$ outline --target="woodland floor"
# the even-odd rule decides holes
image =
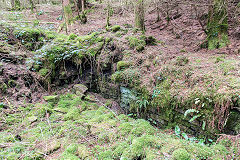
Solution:
[[[186,158],[199,159],[220,159],[239,158],[235,147],[236,137],[230,137],[232,146],[228,144],[226,148],[222,146],[227,142],[209,145],[202,145],[201,140],[197,139],[183,138],[185,136],[178,137],[174,134],[182,134],[182,132],[169,130],[165,131],[158,130],[150,125],[147,121],[141,120],[135,120],[125,115],[116,116],[115,114],[101,106],[106,100],[94,94],[94,100],[79,100],[75,95],[69,94],[60,96],[60,100],[55,103],[50,102],[42,104],[43,100],[43,96],[48,95],[47,91],[42,88],[32,95],[32,102],[40,102],[37,104],[27,106],[24,98],[12,101],[7,98],[1,97],[0,100],[8,104],[15,104],[10,108],[6,109],[2,121],[7,121],[8,126],[1,124],[0,135],[0,158],[6,156],[10,159],[36,158],[51,159],[119,159],[124,156],[130,159],[172,159],[179,154],[173,151],[184,148],[184,151],[180,151],[181,155],[186,154]],[[133,32],[117,37],[112,33],[108,36],[114,36],[121,47],[130,52],[125,55],[123,60],[134,62],[133,68],[139,69],[141,76],[141,85],[146,86],[149,91],[153,92],[156,81],[156,77],[165,67],[177,74],[171,74],[172,86],[171,92],[177,96],[188,96],[194,90],[200,90],[204,92],[209,88],[216,88],[218,93],[229,94],[240,91],[240,59],[239,55],[240,43],[240,37],[236,37],[236,30],[230,27],[229,32],[230,45],[224,48],[211,51],[200,48],[200,44],[206,39],[206,35],[202,30],[200,24],[192,17],[191,13],[181,10],[181,17],[174,20],[169,24],[163,19],[156,23],[156,13],[149,11],[145,19],[146,29],[146,35],[155,37],[158,41],[157,45],[150,46],[146,46],[144,51],[140,52],[131,49],[128,44],[126,37],[131,36],[135,36]],[[45,5],[37,6],[35,15],[28,10],[16,12],[0,11],[0,22],[6,22],[21,25],[39,23],[36,27],[46,30],[51,30],[56,31],[63,21],[57,19],[61,18],[62,10],[61,6]],[[87,15],[88,20],[86,24],[82,24],[76,22],[68,28],[68,33],[74,33],[80,36],[85,35],[94,31],[105,30],[106,18],[105,5],[97,5]],[[111,25],[119,25],[122,27],[127,24],[134,24],[134,14],[115,7],[114,13],[110,20]],[[9,73],[13,71],[16,76],[24,74],[28,72],[26,66],[10,64],[5,66]],[[26,88],[22,88],[19,93],[14,93],[12,97],[18,97],[21,92],[31,92]],[[58,94],[69,92],[68,88],[59,88]],[[16,51],[15,55],[25,56]],[[20,103],[24,107],[16,108]],[[186,63],[180,60],[188,59]],[[75,113],[78,109],[82,110],[76,114]],[[68,105],[72,106],[66,111]],[[66,34],[65,30],[60,32]]]
[[[202,30],[201,26],[192,13],[190,12],[191,8],[187,6],[181,6],[180,17],[173,20],[168,24],[166,20],[162,19],[158,22],[156,22],[156,13],[150,9],[149,10],[145,20],[147,36],[153,36],[159,41],[158,45],[150,46],[146,46],[144,51],[139,53],[130,49],[127,42],[126,37],[133,35],[135,33],[130,33],[117,38],[119,45],[126,50],[130,50],[132,56],[125,56],[124,60],[131,61],[135,64],[136,68],[140,69],[142,85],[147,87],[151,92],[154,87],[151,81],[155,81],[154,78],[163,68],[170,68],[170,70],[182,70],[181,78],[172,77],[180,88],[175,91],[181,95],[187,95],[195,88],[206,90],[200,86],[213,86],[208,82],[216,83],[219,93],[227,93],[238,90],[240,89],[239,66],[240,60],[238,55],[240,44],[240,39],[238,33],[238,28],[229,26],[229,35],[230,45],[222,49],[210,50],[200,48],[201,43],[206,39],[206,35]],[[36,8],[36,14],[32,14],[29,10],[21,12],[1,12],[1,20],[13,23],[33,23],[37,20],[39,24],[38,28],[53,30],[57,31],[62,21],[58,20],[62,13],[62,9],[61,6],[41,5]],[[103,30],[105,29],[106,19],[106,14],[104,8],[107,6],[96,4],[93,9],[91,9],[87,16],[88,20],[86,24],[80,24],[80,22],[76,22],[68,27],[68,33],[74,33],[78,35],[85,35],[94,31]],[[117,6],[113,5],[114,13],[110,20],[110,24],[123,26],[127,24],[134,24],[134,14],[123,10]],[[188,59],[188,64],[180,66],[176,65],[177,61],[182,58]],[[191,83],[190,87],[182,83],[187,80]],[[62,30],[61,32],[66,34],[66,32]],[[139,60],[144,63],[139,64]],[[190,77],[185,76],[190,73]]]

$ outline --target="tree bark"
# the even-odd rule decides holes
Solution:
[[[35,7],[33,0],[29,0],[29,1],[31,8],[32,14],[34,11],[33,10]]]
[[[84,11],[86,7],[86,0],[78,0],[78,8],[82,10],[80,11]]]
[[[212,5],[210,5],[209,10],[208,18],[207,31],[208,39],[207,37],[208,43],[208,49],[213,49],[225,47],[229,42],[228,37],[228,27],[227,8],[227,0],[212,0]]]
[[[144,18],[144,1],[142,0],[136,0],[135,13],[135,27],[140,29],[140,30],[144,32],[145,31]]]
[[[15,0],[11,0],[11,7],[14,11],[15,5]]]
[[[63,0],[62,3],[63,3],[62,6],[63,4],[64,17],[66,25],[69,25],[71,22],[73,18],[72,12],[70,4],[70,1],[68,0]]]

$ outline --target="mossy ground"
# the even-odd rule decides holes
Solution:
[[[157,112],[159,117],[154,117],[161,121],[167,122],[164,126],[175,127],[177,123],[183,125],[187,131],[194,126],[204,128],[203,122],[208,118],[220,118],[228,113],[217,111],[227,111],[225,107],[229,99],[238,101],[239,89],[239,57],[235,55],[229,55],[220,51],[206,51],[194,52],[191,47],[187,49],[188,44],[178,45],[179,41],[168,36],[156,35],[159,41],[154,42],[155,46],[148,45],[148,39],[129,25],[120,25],[120,31],[113,33],[100,30],[101,36],[96,30],[102,27],[95,28],[95,31],[85,36],[76,37],[73,33],[69,36],[57,34],[53,32],[43,33],[40,27],[51,28],[52,24],[34,26],[23,22],[17,23],[29,29],[23,29],[24,34],[18,31],[16,35],[20,35],[20,40],[26,39],[22,44],[29,50],[39,49],[44,44],[48,44],[35,54],[45,53],[40,62],[38,57],[33,58],[38,66],[34,67],[36,71],[45,71],[40,69],[48,69],[52,72],[56,67],[55,63],[63,58],[70,59],[74,56],[80,56],[76,64],[82,63],[81,59],[90,55],[94,58],[98,53],[99,49],[111,47],[102,44],[113,41],[124,48],[122,61],[133,62],[130,66],[122,68],[118,71],[113,69],[112,81],[137,90],[141,94],[131,106],[132,110],[141,116],[147,110]],[[125,118],[124,122],[115,119],[111,112],[94,109],[88,110],[84,102],[72,97],[63,99],[66,103],[61,102],[57,107],[53,102],[46,105],[33,105],[26,111],[28,107],[16,109],[3,117],[5,131],[1,132],[4,136],[9,135],[9,140],[3,140],[3,144],[11,144],[1,151],[5,154],[11,153],[18,156],[25,155],[34,157],[52,154],[56,149],[45,151],[38,148],[48,148],[48,139],[57,139],[55,144],[60,158],[65,159],[69,157],[74,159],[92,156],[92,159],[107,159],[120,158],[131,159],[140,157],[144,159],[156,159],[177,157],[183,153],[190,152],[190,158],[199,159],[209,158],[214,159],[226,159],[224,155],[230,155],[236,157],[237,149],[227,146],[228,152],[221,145],[203,146],[163,134],[158,130],[153,132],[151,127],[144,132],[142,138],[136,135],[141,134],[142,128],[133,128],[139,122],[132,119],[126,121],[129,117]],[[199,109],[200,115],[197,120],[190,123],[186,122],[193,117],[184,117],[184,112],[191,108]],[[105,50],[101,60],[104,67],[109,69],[110,51]],[[23,20],[23,13],[15,12],[6,18],[12,21]],[[84,35],[90,32],[88,26],[76,24]],[[19,132],[25,141],[29,143],[18,142],[19,136],[15,135]],[[4,82],[0,87],[1,91],[5,91],[7,86]],[[221,126],[225,119],[221,119],[219,124],[215,124],[215,127]],[[44,78],[48,72],[37,72]],[[40,45],[34,46],[30,41],[37,41]],[[48,13],[41,10],[38,14],[47,15]],[[175,114],[175,108],[180,109],[180,114]],[[222,114],[212,117],[214,111]],[[123,133],[117,132],[120,125]],[[51,78],[57,73],[51,72]],[[154,136],[161,139],[156,142]],[[63,78],[67,73],[61,72]],[[163,144],[159,152],[159,144]],[[212,127],[209,121],[207,127]],[[129,132],[129,137],[123,134]],[[148,120],[156,123],[152,118]],[[117,153],[113,147],[115,143]],[[76,147],[76,144],[84,144]],[[138,149],[144,147],[144,151]],[[51,46],[48,42],[53,42]],[[81,125],[86,123],[86,127]],[[59,140],[61,145],[59,149]],[[195,33],[190,32],[193,36]]]
[[[0,143],[1,145],[0,154],[3,158],[12,159],[16,159],[20,158],[25,159],[45,159],[49,158],[56,159],[126,159],[137,159],[139,158],[148,160],[153,159],[162,159],[166,158],[175,159],[182,159],[186,158],[193,159],[199,159],[203,158],[214,159],[218,158],[225,159],[230,155],[235,158],[240,155],[235,152],[236,148],[230,148],[221,141],[221,144],[214,143],[210,145],[202,144],[198,144],[197,141],[193,142],[179,138],[174,135],[170,135],[150,125],[148,121],[141,119],[135,120],[123,114],[117,116],[103,106],[83,100],[76,95],[68,93],[60,96],[59,101],[55,103],[31,104],[24,107],[20,106],[16,107],[10,105],[8,109],[1,108],[2,115],[3,129],[0,134]]]

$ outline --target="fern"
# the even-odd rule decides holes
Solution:
[[[194,113],[199,113],[199,111],[195,109],[189,109],[185,111],[184,116],[185,118],[189,113],[193,113],[196,112]]]
[[[197,115],[192,117],[189,121],[190,122],[192,122],[202,115],[199,114]]]

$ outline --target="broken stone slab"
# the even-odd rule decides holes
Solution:
[[[74,92],[79,96],[83,96],[84,94],[84,92],[85,94],[88,89],[85,85],[81,84],[77,84],[73,86]]]
[[[68,108],[54,108],[53,110],[57,112],[59,112],[64,114],[68,112]]]
[[[37,121],[37,117],[35,116],[30,116],[32,117],[28,117],[28,122],[29,120],[30,124]]]
[[[85,95],[80,91],[76,91],[76,95],[80,98],[82,99]]]
[[[57,103],[59,99],[59,96],[57,95],[53,95],[51,96],[44,96],[43,99],[48,102],[50,102]]]

